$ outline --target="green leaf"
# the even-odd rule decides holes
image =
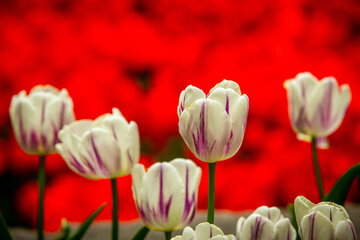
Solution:
[[[325,198],[325,201],[330,201],[336,203],[340,205],[344,205],[344,203],[348,194],[351,185],[357,176],[358,177],[360,174],[360,163],[359,163],[357,164],[356,164],[352,167],[346,172],[340,178],[335,184]]]
[[[71,240],[77,240],[81,239],[91,224],[95,218],[102,210],[106,205],[106,203],[104,203],[85,220],[82,224],[77,230],[74,235],[69,238]]]
[[[7,225],[0,211],[0,239],[5,240],[12,240],[12,238],[7,226]]]
[[[61,226],[62,230],[62,231],[60,235],[55,239],[57,240],[67,240],[70,234],[70,228],[66,219],[64,217],[62,220],[62,225],[61,223],[62,227]]]
[[[289,204],[288,203],[287,208],[289,215],[291,224],[292,224],[296,231],[296,238],[297,240],[301,240],[300,237],[299,233],[298,232],[298,226],[296,220],[294,205],[293,204]]]
[[[145,226],[141,228],[132,239],[133,240],[144,240],[147,235],[149,231],[149,228],[148,228]]]

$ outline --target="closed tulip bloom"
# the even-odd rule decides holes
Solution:
[[[127,175],[131,172],[133,165],[139,161],[140,151],[140,144],[138,128],[136,123],[132,121],[129,124],[118,109],[114,108],[112,114],[106,114],[99,117],[94,121],[88,120],[80,120],[66,126],[59,132],[60,143],[56,145],[56,148],[70,168],[77,173],[89,179],[100,179],[109,178],[111,179],[122,176]]]
[[[240,91],[238,84],[232,81],[224,80],[211,89],[207,97],[202,90],[190,85],[181,93],[178,107],[179,127],[179,131],[186,144],[196,157],[203,161],[210,162],[214,162],[224,160],[233,156],[239,149],[242,143],[245,131],[249,105],[248,97]]]
[[[244,240],[296,240],[296,232],[294,228],[291,224],[289,219],[284,217],[283,216],[278,208],[274,207],[269,208],[265,206],[262,206],[255,210],[247,219],[243,217],[239,218],[236,228],[236,233],[237,239]]]
[[[190,227],[186,227],[183,231],[183,232],[182,236],[177,236],[171,239],[172,240],[210,240],[208,239],[215,240],[236,240],[235,236],[233,235],[224,235],[223,231],[221,229],[214,225],[207,222],[203,222],[203,223],[198,224],[194,230]]]
[[[328,144],[326,137],[333,133],[339,126],[343,119],[351,98],[350,87],[346,84],[339,86],[335,78],[331,77],[325,77],[320,81],[310,73],[306,72],[304,73],[300,73],[293,79],[288,80],[283,84],[287,90],[289,107],[289,114],[293,130],[298,134],[298,139],[309,141],[312,137],[316,137],[317,139],[318,146],[327,148]]]
[[[198,188],[201,175],[201,169],[194,164],[191,160],[180,159],[176,159],[170,162],[155,163],[145,172],[144,166],[140,164],[136,164],[132,172],[133,185],[132,186],[133,194],[138,211],[143,221],[150,229],[158,231],[170,231],[182,228],[190,224],[194,217],[196,208]]]
[[[345,209],[341,206],[331,202],[321,202],[315,205],[303,196],[298,196],[295,200],[294,206],[296,218],[299,229],[299,234],[302,240],[317,240],[357,240],[355,229],[353,223],[350,221],[349,216]]]
[[[68,124],[74,121],[73,103],[68,94],[67,90],[63,89],[61,91],[49,85],[43,86],[40,85],[33,88],[28,95],[23,91],[13,97],[11,101],[10,110],[9,108],[11,122],[17,141],[23,150],[28,154],[44,155],[56,152],[55,145],[58,141],[58,132],[62,129],[64,125]]]

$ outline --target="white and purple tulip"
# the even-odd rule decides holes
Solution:
[[[202,90],[190,85],[181,93],[178,107],[179,127],[179,131],[186,144],[196,157],[205,162],[214,162],[224,160],[233,156],[239,149],[242,143],[245,131],[249,105],[249,100],[246,94],[242,95],[238,84],[233,81],[224,80],[211,89],[207,97]]]
[[[49,85],[44,86],[38,85],[33,88],[27,96],[26,91],[22,91],[18,94],[13,96],[9,111],[12,125],[15,135],[17,141],[23,150],[28,154],[44,155],[54,153],[56,153],[55,144],[58,143],[58,132],[62,129],[64,125],[68,124],[74,121],[73,103],[68,94],[67,90],[63,89],[61,91]]]
[[[214,225],[207,222],[203,222],[203,223],[198,224],[194,230],[190,227],[186,227],[183,231],[183,232],[182,236],[177,236],[172,238],[171,240],[236,240],[236,237],[233,235],[224,235],[223,231],[221,229]]]
[[[293,79],[285,81],[284,85],[287,90],[289,110],[289,114],[293,130],[297,133],[300,140],[310,141],[312,137],[317,137],[317,146],[324,148],[328,147],[328,143],[326,137],[333,133],[338,128],[342,121],[351,99],[351,94],[349,86],[346,84],[339,86],[335,78],[331,77],[325,77],[320,81],[310,73],[306,72],[304,73],[300,73]]]
[[[59,132],[59,138],[61,142],[56,145],[56,148],[70,168],[77,173],[89,179],[110,179],[130,174],[133,166],[139,161],[140,153],[140,144],[138,128],[136,123],[132,121],[129,124],[118,109],[114,108],[112,114],[104,114],[93,121],[89,120],[80,120],[66,126]]]
[[[169,162],[155,163],[145,172],[144,166],[140,164],[136,164],[132,171],[132,177],[133,181],[132,188],[135,201],[139,214],[146,226],[153,230],[160,231],[170,231],[182,228],[190,224],[194,217],[196,209],[198,188],[201,176],[201,170],[193,161],[178,158]]]
[[[355,229],[353,224],[350,220],[347,211],[341,206],[331,202],[321,202],[316,205],[304,197],[299,195],[295,200],[294,206],[296,218],[299,230],[299,234],[302,240],[318,240],[322,239],[331,240],[356,240],[357,238]]]
[[[258,208],[246,219],[244,217],[240,217],[237,223],[236,230],[236,236],[238,240],[296,240],[296,232],[289,219],[284,217],[279,209],[275,207],[270,207],[263,206]]]

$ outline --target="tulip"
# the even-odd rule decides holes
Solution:
[[[45,159],[47,154],[56,153],[55,144],[59,141],[57,135],[59,131],[65,125],[74,121],[73,103],[68,94],[67,90],[63,89],[61,91],[49,85],[44,86],[38,85],[33,88],[27,96],[26,91],[22,91],[17,95],[12,98],[9,111],[12,125],[16,139],[23,151],[28,154],[39,155],[39,168],[38,172],[39,194],[38,216],[37,229],[38,239],[41,240],[44,238],[43,227],[43,209],[45,178]]]
[[[296,219],[299,229],[299,234],[302,240],[314,239],[339,240],[357,240],[355,229],[353,224],[350,220],[347,211],[341,206],[331,202],[321,202],[316,205],[307,199],[303,196],[298,196],[295,200],[294,206],[295,210]]]
[[[320,81],[310,73],[306,72],[304,73],[300,73],[293,79],[285,81],[284,85],[287,90],[289,107],[289,114],[293,130],[297,133],[300,140],[310,141],[312,136],[313,137],[317,138],[317,143],[319,147],[327,147],[328,145],[327,137],[335,131],[339,126],[343,119],[351,98],[350,87],[346,84],[342,85],[339,87],[335,77],[325,77]]]
[[[214,162],[224,160],[233,156],[239,149],[243,140],[248,112],[249,102],[247,95],[241,93],[238,84],[232,81],[224,80],[211,89],[207,97],[203,91],[190,85],[181,93],[178,107],[179,127],[179,131],[189,149],[194,153],[196,157],[205,162]]]
[[[21,91],[18,95],[13,96],[10,107],[10,118],[17,141],[23,150],[28,154],[44,155],[56,152],[55,145],[58,141],[57,135],[64,125],[68,124],[74,121],[73,103],[68,94],[67,90],[63,89],[61,91],[51,86],[48,85],[44,86],[35,86],[27,96],[25,91]]]
[[[177,229],[180,229],[190,224],[194,217],[196,208],[198,188],[201,175],[201,169],[195,163],[190,160],[177,158],[169,162],[155,163],[145,172],[144,166],[140,164],[136,164],[132,171],[132,176],[133,182],[132,186],[133,194],[137,208],[141,218],[146,226],[152,230],[159,231],[170,232]]]
[[[265,206],[257,208],[246,220],[244,217],[239,218],[236,228],[236,233],[237,239],[246,240],[280,240],[284,239],[291,240],[289,239],[296,240],[296,232],[294,228],[291,224],[289,218],[284,218],[281,212],[278,208],[274,207],[269,208]]]
[[[209,240],[207,239],[216,240],[236,240],[235,236],[233,235],[224,235],[223,231],[215,225],[207,223],[208,222],[205,222],[198,224],[195,229],[195,231],[190,227],[186,227],[183,231],[183,232],[182,236],[177,236],[171,239],[172,240]]]
[[[139,161],[140,151],[140,144],[138,128],[136,123],[132,121],[129,124],[118,109],[114,108],[112,114],[106,114],[99,117],[95,121],[87,120],[80,120],[66,126],[59,132],[59,138],[61,142],[56,145],[56,148],[70,168],[75,172],[89,179],[111,179],[113,198],[113,211],[112,240],[118,239],[118,215],[117,211],[118,197],[116,179],[118,177],[128,175],[131,171],[133,166]]]
[[[232,157],[239,149],[242,143],[245,131],[249,105],[248,95],[242,94],[237,83],[232,81],[224,80],[209,91],[208,97],[202,90],[190,85],[181,93],[177,110],[179,119],[179,132],[189,149],[201,160],[209,163],[209,171],[208,214],[208,222],[214,224],[215,167],[216,161],[221,161]]]

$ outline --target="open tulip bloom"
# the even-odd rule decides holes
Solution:
[[[237,239],[244,240],[296,240],[296,232],[289,219],[284,217],[281,213],[280,209],[273,207],[269,208],[265,206],[257,208],[246,220],[244,217],[240,217],[237,223],[236,232]]]
[[[321,202],[315,205],[303,196],[298,196],[295,200],[294,204],[296,219],[299,231],[299,234],[302,240],[320,240],[324,239],[329,240],[356,240],[357,238],[355,229],[353,224],[350,220],[347,211],[341,206],[331,202]]]
[[[172,240],[236,240],[236,237],[233,235],[224,235],[223,231],[218,227],[214,225],[207,222],[203,222],[203,223],[198,224],[194,231],[191,227],[187,227],[183,230],[183,234],[181,236],[177,236],[171,239]]]
[[[190,160],[177,158],[169,162],[155,163],[146,172],[143,165],[139,164],[135,165],[132,171],[132,176],[133,182],[132,189],[136,205],[141,218],[147,227],[153,230],[160,231],[164,231],[167,239],[170,239],[171,231],[183,228],[191,223],[195,215],[197,199],[198,188],[201,176],[201,169],[195,163]]]
[[[29,154],[40,155],[39,176],[38,175],[39,186],[39,195],[38,218],[37,228],[38,234],[38,239],[43,239],[43,206],[45,179],[45,158],[46,154],[56,153],[55,145],[58,141],[58,132],[62,129],[64,125],[68,124],[74,121],[73,102],[65,89],[59,90],[49,85],[43,86],[40,85],[33,88],[27,96],[25,91],[21,91],[18,95],[13,96],[9,111],[13,129],[17,141],[25,153]]]
[[[140,144],[138,128],[136,123],[132,121],[128,123],[118,109],[114,108],[112,114],[106,114],[99,117],[95,121],[87,120],[80,120],[66,126],[59,132],[59,138],[61,143],[57,144],[56,148],[70,168],[77,173],[89,179],[111,179],[113,195],[113,239],[117,239],[118,234],[117,197],[117,193],[116,178],[130,174],[133,166],[139,161],[140,151]]]
[[[193,152],[195,156],[201,160],[209,163],[209,191],[208,222],[214,224],[214,193],[215,171],[215,163],[232,157],[239,149],[243,140],[246,126],[249,105],[249,101],[247,96],[241,92],[237,82],[225,80],[213,87],[207,97],[202,90],[190,85],[181,93],[177,110],[179,119],[179,132],[189,149]]]
[[[300,73],[293,79],[285,81],[284,85],[287,90],[289,110],[289,114],[293,130],[297,133],[298,139],[312,142],[313,158],[320,198],[324,200],[324,192],[318,164],[316,146],[324,148],[328,147],[327,137],[337,129],[341,123],[348,107],[351,98],[350,87],[346,84],[339,86],[335,78],[331,77],[326,77],[320,81],[310,73]]]

